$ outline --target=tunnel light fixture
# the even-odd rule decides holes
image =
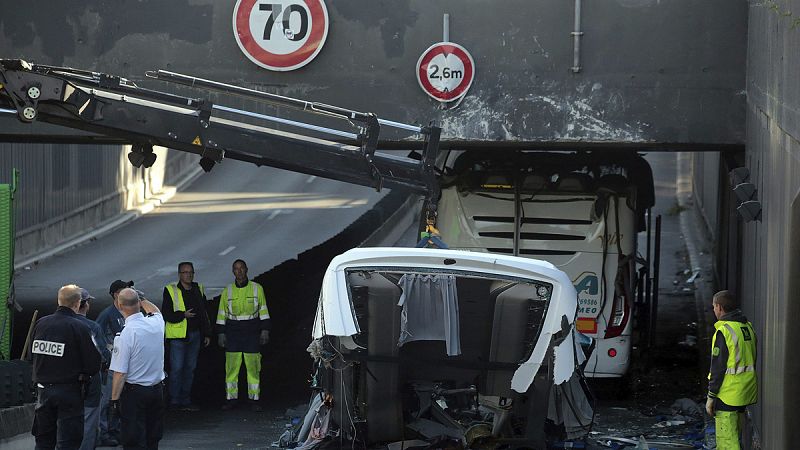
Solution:
[[[739,167],[730,171],[728,175],[730,184],[739,204],[736,209],[738,213],[746,223],[756,220],[761,221],[762,204],[757,199],[757,189],[753,183],[749,182],[750,178],[750,172],[748,168],[744,167]]]
[[[757,190],[756,189],[754,183],[741,183],[735,186],[733,190],[736,195],[737,199],[741,202],[746,202],[754,199]]]
[[[756,220],[761,221],[761,215],[762,207],[760,202],[755,200],[751,200],[749,201],[744,201],[737,209],[739,214],[746,223]]]
[[[739,167],[734,169],[729,172],[729,182],[731,186],[736,186],[742,183],[749,181],[750,175],[750,170],[746,167]]]

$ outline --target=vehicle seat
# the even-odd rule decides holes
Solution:
[[[556,182],[556,190],[564,192],[592,192],[594,183],[594,179],[590,175],[583,173],[569,173],[560,176]]]
[[[490,301],[494,302],[494,312],[489,357],[490,362],[519,364],[525,356],[526,348],[525,341],[528,324],[530,303],[535,294],[530,286],[504,281],[494,281],[490,289]],[[485,395],[511,396],[511,382],[515,369],[504,369],[491,369],[487,371],[486,390]]]
[[[504,186],[512,186],[513,184],[506,175],[498,174],[488,174],[484,179],[481,185]]]
[[[537,192],[545,190],[549,187],[549,180],[545,177],[541,175],[535,174],[529,174],[524,177],[522,184],[521,189],[526,192]]]
[[[357,313],[366,314],[365,318],[358,319],[362,333],[367,332],[367,340],[362,337],[358,340],[366,344],[368,356],[398,357],[397,343],[400,332],[400,310],[397,306],[402,291],[398,286],[382,275],[376,273],[366,278],[361,272],[353,272],[347,276],[351,289],[359,291],[359,302],[367,303],[354,305]],[[399,440],[402,436],[402,413],[400,407],[400,387],[398,362],[389,362],[370,361],[366,363],[370,376],[366,377],[366,399],[369,406],[370,425],[368,429],[368,437],[372,442]]]
[[[631,186],[631,182],[625,177],[621,175],[617,174],[608,174],[599,178],[597,185],[598,189],[605,189],[610,190],[617,193],[624,193]]]

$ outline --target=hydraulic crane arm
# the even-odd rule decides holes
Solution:
[[[356,132],[349,132],[214,104],[206,99],[188,97],[141,88],[127,79],[106,74],[66,68],[30,64],[21,60],[0,59],[0,111],[15,113],[22,122],[40,121],[124,139],[133,144],[129,158],[134,165],[149,167],[156,160],[151,147],[156,145],[201,155],[200,165],[208,172],[225,158],[269,166],[375,188],[403,188],[425,195],[428,212],[433,211],[440,192],[434,171],[434,164],[439,145],[440,128],[433,126],[421,127],[378,119],[375,115],[291,98],[165,71],[148,72],[146,76],[201,89],[217,91],[341,120],[357,128]],[[376,151],[381,125],[403,129],[422,136],[422,159],[417,159]],[[304,134],[283,131],[266,126],[275,122],[303,130]],[[332,135],[357,144],[349,145],[311,135]]]

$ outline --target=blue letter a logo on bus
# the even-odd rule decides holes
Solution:
[[[579,294],[585,292],[589,295],[597,295],[599,292],[599,283],[597,275],[593,272],[582,272],[573,283],[576,290]]]

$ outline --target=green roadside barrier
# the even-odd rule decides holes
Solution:
[[[0,360],[10,360],[14,308],[14,286],[13,282],[14,272],[14,243],[15,239],[14,222],[14,195],[16,190],[19,173],[15,168],[12,174],[12,184],[0,184]]]

